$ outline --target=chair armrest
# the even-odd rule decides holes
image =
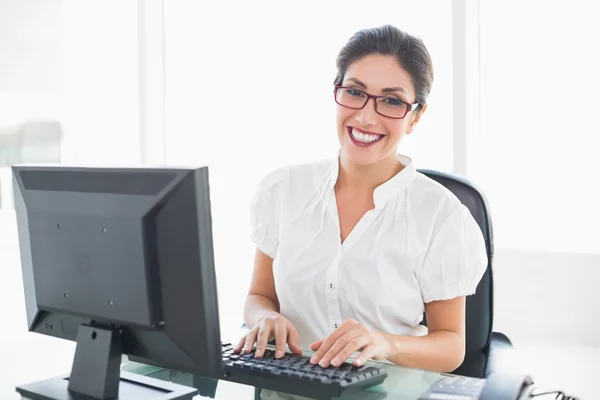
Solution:
[[[520,358],[519,352],[513,347],[512,343],[507,336],[499,332],[493,332],[488,351],[485,373],[485,378],[494,372],[509,373],[521,372],[525,373],[528,371],[522,371],[521,369],[524,364]]]

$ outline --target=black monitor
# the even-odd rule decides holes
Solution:
[[[223,372],[215,272],[214,267],[208,168],[78,168],[62,166],[23,166],[13,166],[14,190],[28,326],[31,331],[77,342],[71,375],[17,387],[17,391],[27,398],[42,399],[72,399],[81,394],[100,399],[136,397],[150,398],[154,392],[168,399],[191,398],[197,390],[120,371],[121,354],[132,356],[138,361],[211,377],[218,377]]]

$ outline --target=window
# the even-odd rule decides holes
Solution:
[[[138,15],[137,2],[124,1],[94,2],[82,2],[75,0],[63,1],[62,48],[62,98],[61,121],[65,127],[64,162],[82,164],[128,164],[140,162],[139,104],[138,67]]]
[[[600,27],[597,23],[592,3],[577,1],[577,5],[570,3],[504,1],[500,2],[480,2],[481,44],[481,119],[482,163],[477,169],[478,179],[488,196],[492,207],[497,246],[562,252],[599,253],[597,229],[600,223],[600,193],[597,189],[597,148],[600,125],[597,118],[600,60],[597,56],[597,49],[591,46],[591,38],[600,37]]]
[[[81,2],[77,0],[45,0],[41,1],[0,1],[0,264],[2,268],[0,275],[0,302],[9,305],[4,323],[9,327],[5,340],[14,344],[15,352],[4,355],[6,359],[20,360],[23,347],[52,361],[51,365],[37,365],[27,376],[33,380],[56,375],[69,369],[73,359],[74,342],[60,341],[49,336],[27,334],[17,232],[13,205],[12,180],[10,168],[14,163],[57,162],[68,164],[128,164],[140,162],[140,152],[138,58],[138,2],[124,1]],[[22,368],[15,368],[4,377],[9,381],[21,381]],[[0,398],[12,398],[15,389],[0,387]]]
[[[26,2],[0,2],[0,175],[0,215],[13,209],[12,190],[12,179],[9,166],[15,163],[41,160],[57,162],[59,157],[56,151],[60,138],[55,128],[60,81],[60,1],[48,1],[37,4]],[[48,135],[38,129],[46,124],[54,127]],[[2,215],[2,226],[7,226],[7,216]]]
[[[138,17],[137,2],[103,2],[85,3],[67,0],[63,1],[2,3],[0,12],[0,93],[0,207],[12,210],[12,193],[9,166],[16,163],[59,162],[69,164],[130,164],[140,162],[138,62]],[[110,29],[105,28],[110,20]]]

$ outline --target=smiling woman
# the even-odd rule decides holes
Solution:
[[[230,2],[201,2],[185,0],[165,3],[165,127],[164,147],[166,163],[178,165],[209,165],[211,169],[216,264],[220,292],[226,294],[219,299],[222,329],[238,337],[240,317],[252,271],[249,262],[254,255],[255,246],[249,238],[248,209],[258,182],[270,171],[287,164],[297,164],[334,157],[339,147],[333,86],[337,74],[336,55],[352,35],[360,29],[391,23],[421,37],[426,43],[436,69],[435,86],[429,96],[426,117],[419,122],[418,133],[406,136],[402,141],[402,153],[410,156],[420,167],[451,172],[454,158],[453,133],[452,1],[434,0],[435,13],[431,13],[432,3],[406,0],[380,0],[366,7],[364,1],[336,0],[318,3],[318,10],[298,2],[237,2],[233,14]]]
[[[400,365],[438,371],[453,371],[463,362],[465,347],[465,296],[473,293],[487,265],[485,244],[480,230],[470,213],[451,192],[417,171],[411,159],[397,152],[403,137],[413,133],[425,111],[433,79],[432,63],[423,41],[390,25],[358,31],[339,52],[337,64],[338,70],[334,84],[334,98],[337,105],[337,132],[340,149],[337,157],[316,162],[286,166],[268,174],[261,182],[252,203],[252,229],[256,251],[254,273],[245,306],[245,322],[252,330],[237,343],[236,351],[249,352],[256,343],[256,357],[262,357],[269,337],[275,336],[278,358],[283,355],[286,343],[296,353],[308,347],[316,352],[311,361],[325,367],[340,364],[357,351],[361,352],[353,363],[359,365],[370,359],[387,359]],[[428,328],[420,324],[425,310],[428,317]]]

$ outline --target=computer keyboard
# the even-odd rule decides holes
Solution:
[[[310,363],[310,356],[287,353],[282,358],[276,359],[273,350],[267,349],[262,358],[255,358],[254,351],[246,354],[233,353],[233,347],[229,344],[223,344],[223,360],[228,380],[272,390],[321,399],[327,399],[341,396],[345,393],[380,384],[386,379],[387,373],[384,368],[367,365],[356,367],[349,363],[344,363],[338,367],[331,366],[326,368]]]

